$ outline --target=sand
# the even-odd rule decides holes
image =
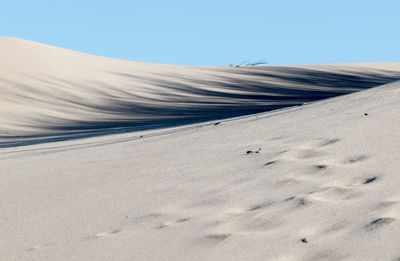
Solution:
[[[271,67],[218,67],[212,68],[159,65],[122,61],[83,54],[12,38],[0,38],[0,132],[1,209],[0,214],[0,255],[2,260],[400,260],[400,222],[399,162],[400,148],[397,144],[399,137],[400,83],[395,81],[399,78],[400,64],[360,64]]]

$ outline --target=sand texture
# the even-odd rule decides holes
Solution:
[[[400,147],[397,143],[400,139],[400,63],[323,65],[268,67],[187,67],[130,62],[93,56],[17,39],[2,37],[0,41],[0,260],[7,260],[305,260],[400,260]]]

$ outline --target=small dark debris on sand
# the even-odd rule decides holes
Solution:
[[[395,221],[395,219],[394,218],[382,217],[384,218],[380,218],[376,219],[369,223],[366,227],[367,231],[371,231],[370,232],[378,229],[379,228],[386,226]]]
[[[217,241],[222,241],[226,239],[231,235],[229,234],[213,234],[206,236],[207,239]]]
[[[298,205],[300,205],[304,206],[308,204],[308,202],[303,198],[301,198],[300,200],[299,198]]]
[[[319,170],[322,170],[327,168],[327,166],[325,165],[316,165],[315,168]]]
[[[364,113],[365,116],[368,116],[368,113]]]
[[[249,209],[248,211],[254,211],[269,207],[272,203],[273,205],[273,202],[268,201],[263,203],[262,203],[254,206]]]
[[[257,151],[248,150],[246,153],[247,154],[258,153],[262,150],[261,149],[260,147]]]
[[[309,241],[305,238],[302,238],[300,241],[303,243],[307,244],[308,242]]]
[[[372,182],[376,180],[378,178],[374,176],[372,177],[367,178],[364,182],[364,184],[367,184]]]
[[[217,122],[213,124],[215,125],[214,126],[218,125],[222,122]]]
[[[333,144],[338,142],[341,140],[338,138],[332,138],[334,139],[330,139],[322,143],[321,146],[325,146]]]
[[[359,156],[353,157],[348,160],[349,163],[353,163],[363,161],[367,159],[368,157],[366,155],[363,155]]]
[[[266,163],[263,165],[268,166],[274,164],[276,161],[271,161]]]

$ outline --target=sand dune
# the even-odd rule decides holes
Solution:
[[[2,260],[322,260],[400,260],[400,213],[398,123],[400,100],[399,64],[322,65],[289,67],[204,68],[158,65],[121,61],[87,55],[16,39],[0,38],[1,106],[0,193],[2,201],[0,215],[0,256]],[[257,114],[252,113],[304,103],[308,104]],[[329,99],[317,100],[368,88],[372,89]],[[52,143],[45,142],[60,137],[66,140]],[[41,144],[12,147],[36,142]],[[248,115],[243,117],[226,119],[237,115]],[[207,121],[202,123],[188,124],[195,121]],[[120,131],[112,135],[96,136]]]
[[[94,56],[18,39],[0,37],[0,105],[0,146],[3,147],[55,140],[76,138],[96,135],[173,126],[191,123],[251,114],[309,102],[373,87],[400,79],[400,64],[368,64],[262,67],[192,67],[150,64],[125,61]]]

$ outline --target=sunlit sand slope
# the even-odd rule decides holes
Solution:
[[[91,260],[95,261],[122,260],[290,260],[309,261],[332,260],[400,260],[400,186],[399,139],[400,83],[391,84],[299,107],[294,107],[231,120],[222,120],[216,126],[213,122],[170,129],[153,130],[13,148],[0,149],[0,209],[0,255],[2,260]]]

